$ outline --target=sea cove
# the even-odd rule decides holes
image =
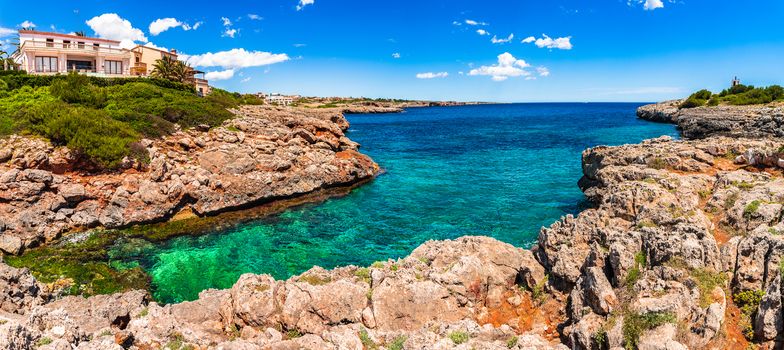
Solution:
[[[540,227],[548,226],[566,214],[576,214],[587,204],[577,184],[581,176],[581,152],[590,146],[627,144],[664,135],[678,137],[674,125],[654,123],[637,119],[634,111],[642,104],[622,103],[547,103],[411,108],[397,114],[362,114],[346,115],[351,125],[346,135],[362,145],[361,151],[375,160],[385,171],[381,176],[342,197],[296,207],[281,213],[205,235],[180,237],[154,244],[139,240],[118,242],[108,253],[116,268],[141,266],[152,276],[153,297],[162,302],[193,301],[203,289],[231,287],[242,273],[266,273],[283,280],[317,265],[326,268],[349,265],[370,266],[374,261],[401,258],[428,240],[452,239],[466,235],[486,235],[520,247],[529,248],[536,240]]]

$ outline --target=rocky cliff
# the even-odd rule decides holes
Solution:
[[[238,116],[218,128],[182,131],[160,140],[143,142],[146,149],[138,150],[149,155],[149,164],[126,163],[125,170],[107,173],[85,173],[66,148],[54,148],[44,140],[16,136],[0,140],[0,251],[16,255],[24,248],[50,242],[65,232],[99,226],[113,228],[167,220],[179,212],[188,211],[200,216],[251,206],[274,200],[293,197],[330,187],[350,185],[375,176],[380,169],[370,158],[358,152],[358,145],[343,135],[349,124],[338,111],[312,111],[250,106],[233,111]]]
[[[198,349],[548,349],[631,349],[776,348],[784,337],[784,314],[781,276],[784,266],[784,140],[773,138],[744,138],[709,136],[697,140],[675,141],[665,137],[633,145],[591,148],[583,153],[583,177],[579,185],[595,205],[576,216],[567,216],[541,231],[534,247],[530,251],[484,237],[465,237],[451,241],[427,241],[404,259],[380,262],[366,268],[351,266],[327,271],[317,267],[284,282],[265,275],[243,275],[231,289],[203,291],[197,301],[163,306],[151,301],[143,290],[88,298],[74,296],[62,298],[51,295],[26,270],[0,266],[0,348],[79,349]],[[766,135],[774,131],[757,130]]]

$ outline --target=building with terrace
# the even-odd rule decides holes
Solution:
[[[130,76],[131,52],[120,47],[120,41],[74,35],[30,30],[19,30],[19,49],[12,57],[21,69],[31,74],[64,74],[72,71],[89,75],[109,77]]]
[[[20,68],[30,74],[66,74],[70,72],[102,77],[147,77],[151,75],[156,61],[165,57],[177,59],[176,49],[168,51],[146,46],[137,46],[129,50],[121,47],[119,41],[68,34],[30,30],[19,30],[19,49],[11,56]],[[192,75],[191,80],[198,94],[202,96],[209,94],[211,89],[202,72],[191,68]]]

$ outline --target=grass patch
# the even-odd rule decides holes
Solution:
[[[53,341],[51,338],[47,337],[43,337],[37,340],[35,344],[38,347],[48,345],[52,343]]]
[[[407,337],[402,335],[395,338],[394,338],[392,342],[388,344],[387,349],[390,350],[403,350],[405,342],[407,341]]]
[[[646,331],[653,329],[667,323],[676,323],[677,320],[674,314],[662,312],[651,312],[646,314],[629,313],[624,316],[623,328],[624,348],[627,349],[637,349],[640,336]]]
[[[323,285],[327,284],[331,282],[331,278],[329,277],[322,277],[315,275],[307,275],[303,276],[299,276],[298,281],[307,283],[314,286]]]
[[[723,288],[726,284],[727,278],[725,274],[723,273],[705,269],[697,269],[692,271],[691,272],[691,276],[696,283],[700,292],[700,307],[706,308],[714,302],[712,295],[713,290],[717,287]]]
[[[635,262],[634,267],[629,270],[627,275],[625,281],[624,285],[626,286],[627,290],[631,290],[642,275],[642,271],[647,265],[647,254],[643,251],[639,251],[641,252],[636,253],[634,258]]]
[[[655,223],[650,220],[644,219],[646,220],[640,220],[637,224],[636,226],[638,229],[647,228],[645,227],[650,228],[659,227]]]
[[[300,331],[296,329],[291,329],[293,330],[288,330],[286,333],[286,338],[289,339],[295,339],[301,337],[302,337],[302,335]]]
[[[463,331],[452,331],[448,336],[456,346],[464,343],[468,341],[470,337],[468,333]]]
[[[365,350],[377,350],[379,347],[371,338],[367,330],[363,328],[359,330],[359,336],[361,343],[362,343]]]

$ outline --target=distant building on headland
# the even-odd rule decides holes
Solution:
[[[270,93],[268,94],[260,93],[255,94],[260,98],[264,99],[268,104],[272,104],[282,106],[288,106],[301,97],[298,95],[283,95],[279,93]]]
[[[127,49],[120,46],[120,41],[88,37],[81,34],[67,34],[21,29],[19,33],[19,48],[11,57],[19,68],[30,74],[43,75],[65,74],[72,72],[91,76],[106,77],[119,77],[150,76],[153,70],[153,66],[157,60],[166,57],[177,59],[177,50],[166,51],[146,46],[137,46],[131,49]],[[211,90],[207,80],[203,78],[204,72],[192,69],[188,72],[197,91],[201,96],[209,94]]]
[[[737,76],[736,75],[732,81],[731,86],[734,87],[740,85],[741,83]]]

